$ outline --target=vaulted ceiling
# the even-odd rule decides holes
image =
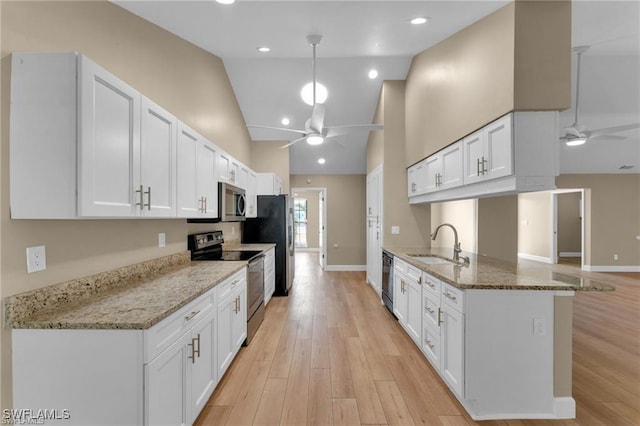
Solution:
[[[383,80],[405,79],[413,56],[503,6],[508,1],[303,1],[239,0],[227,6],[210,1],[116,1],[117,4],[222,58],[246,122],[252,124],[282,127],[281,118],[290,118],[289,128],[302,129],[312,109],[299,98],[300,88],[312,78],[311,49],[305,37],[310,33],[324,36],[317,50],[317,79],[329,89],[325,124],[334,125],[371,123]],[[583,55],[580,94],[579,122],[590,129],[640,122],[640,3],[636,1],[573,1],[573,46],[588,45],[592,47]],[[640,166],[640,128],[621,133],[625,140],[598,140],[574,149],[560,145],[561,173],[638,173]],[[317,147],[302,142],[290,147],[291,174],[366,173],[366,132],[330,140]],[[254,140],[291,140],[297,137],[294,133],[252,128],[251,135]],[[574,108],[561,113],[561,129],[574,123]],[[430,17],[426,25],[411,25],[408,20],[417,16]],[[370,69],[378,70],[378,77],[372,80],[366,76]],[[263,54],[256,49],[268,45],[272,51]],[[632,169],[619,170],[620,165],[634,165]],[[327,160],[322,166],[316,162],[321,156]]]

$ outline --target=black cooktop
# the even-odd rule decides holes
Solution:
[[[221,231],[215,231],[206,233],[189,235],[188,241],[188,245],[191,255],[191,260],[210,260],[233,261],[247,261],[261,254],[261,251],[249,250],[234,250],[226,251],[222,250],[222,243],[224,242]]]
[[[236,261],[242,261],[249,260],[261,253],[260,251],[222,251],[220,258],[215,260]]]

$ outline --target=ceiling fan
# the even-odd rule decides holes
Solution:
[[[307,40],[312,47],[313,53],[313,60],[312,101],[313,105],[310,118],[306,120],[304,130],[293,129],[289,128],[255,125],[247,125],[247,127],[254,128],[261,128],[285,131],[296,133],[302,136],[289,142],[280,148],[286,148],[304,140],[311,145],[318,145],[323,143],[326,139],[360,131],[369,131],[382,130],[384,125],[376,124],[358,124],[334,126],[324,126],[325,106],[323,103],[316,102],[316,49],[322,38],[320,35],[308,35]]]
[[[579,98],[581,59],[582,54],[588,50],[590,46],[578,46],[573,49],[577,56],[576,94],[575,105],[575,114],[574,123],[565,129],[565,135],[559,138],[561,141],[565,142],[567,146],[576,146],[584,144],[587,140],[600,139],[619,140],[627,138],[623,136],[613,135],[612,134],[640,127],[640,123],[636,123],[625,125],[589,130],[578,122]]]

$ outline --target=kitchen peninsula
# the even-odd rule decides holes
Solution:
[[[555,272],[541,264],[517,264],[467,253],[469,260],[456,262],[451,259],[452,249],[414,247],[408,248],[384,247],[385,251],[394,256],[393,277],[393,311],[400,323],[474,420],[529,418],[575,418],[575,402],[571,394],[572,321],[572,299],[576,291],[612,291],[614,287],[591,280]]]

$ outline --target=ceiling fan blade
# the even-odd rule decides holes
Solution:
[[[616,133],[634,129],[636,128],[640,128],[640,123],[635,123],[627,125],[616,126],[605,128],[596,129],[588,132],[589,137],[593,137],[607,134],[612,133]]]
[[[604,134],[602,135],[598,135],[590,137],[589,140],[622,140],[627,139],[627,137],[615,135],[608,134]]]
[[[325,108],[324,104],[315,103],[313,107],[312,112],[311,118],[309,124],[309,129],[311,132],[321,134],[322,132],[325,113]]]
[[[306,134],[306,132],[302,130],[292,129],[288,128],[274,127],[270,126],[254,125],[247,125],[247,127],[252,128],[259,128],[275,130],[291,132],[301,134]]]
[[[287,144],[280,147],[280,149],[288,148],[296,143],[306,139],[306,136],[304,136],[304,137],[296,139],[292,141]]]
[[[331,126],[325,128],[325,137],[330,137],[342,135],[360,131],[370,131],[383,130],[384,126],[380,124],[363,124],[359,125],[353,125]]]

